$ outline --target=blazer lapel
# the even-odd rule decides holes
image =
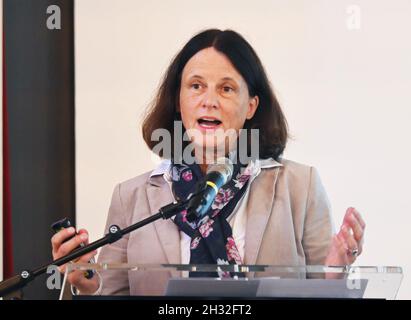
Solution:
[[[274,168],[263,169],[252,184],[249,195],[248,202],[246,209],[247,219],[245,246],[245,252],[244,263],[251,265],[255,264],[262,241],[263,237],[273,206],[275,194],[275,187],[279,170],[279,166]]]
[[[161,219],[154,222],[154,225],[169,264],[181,264],[180,249],[180,236],[178,228],[171,219],[165,220]],[[155,176],[150,178],[147,189],[147,195],[151,213],[152,215],[158,213],[160,208],[172,202],[173,202],[173,197],[167,183],[162,176]]]

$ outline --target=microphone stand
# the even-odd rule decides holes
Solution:
[[[40,275],[45,273],[49,266],[60,266],[76,259],[107,244],[113,243],[117,241],[127,234],[148,224],[160,219],[161,218],[165,220],[170,218],[185,209],[191,198],[201,192],[201,191],[181,202],[171,203],[159,209],[159,212],[143,220],[123,229],[116,225],[109,226],[109,232],[104,237],[89,244],[83,247],[81,247],[62,257],[32,271],[26,270],[22,271],[20,274],[0,282],[0,297],[3,297],[7,295],[10,297],[17,297],[13,293],[20,290],[30,282]]]

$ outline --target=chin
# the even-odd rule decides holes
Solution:
[[[212,139],[209,142],[206,137],[203,141],[199,142],[193,141],[194,147],[196,150],[196,155],[202,154],[201,158],[208,158],[207,163],[214,163],[217,158],[223,157],[228,153],[229,149],[224,143],[220,144],[215,143]]]

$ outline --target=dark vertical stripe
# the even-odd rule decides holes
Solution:
[[[8,128],[7,96],[6,83],[6,74],[5,51],[5,47],[4,32],[3,35],[3,48],[2,52],[3,60],[3,72],[2,76],[3,84],[3,108],[2,112],[3,120],[2,126],[3,166],[3,279],[13,276],[13,258],[12,235],[12,227],[10,201],[11,203],[10,194],[10,185],[9,162]]]
[[[73,0],[4,0],[5,63],[7,68],[6,81],[8,124],[10,188],[12,225],[13,263],[13,272],[18,273],[25,269],[32,269],[50,261],[52,257],[50,239],[52,235],[50,228],[51,223],[66,216],[74,220],[75,212],[74,137],[74,59]],[[46,274],[29,285],[24,291],[24,297],[30,299],[58,298],[58,291],[46,289]],[[61,10],[62,30],[50,30],[45,26],[48,17],[47,7],[51,5],[58,5]]]

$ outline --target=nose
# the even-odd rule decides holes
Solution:
[[[218,94],[211,88],[207,90],[204,95],[204,99],[202,103],[202,106],[206,108],[217,108],[219,107],[219,103]]]

